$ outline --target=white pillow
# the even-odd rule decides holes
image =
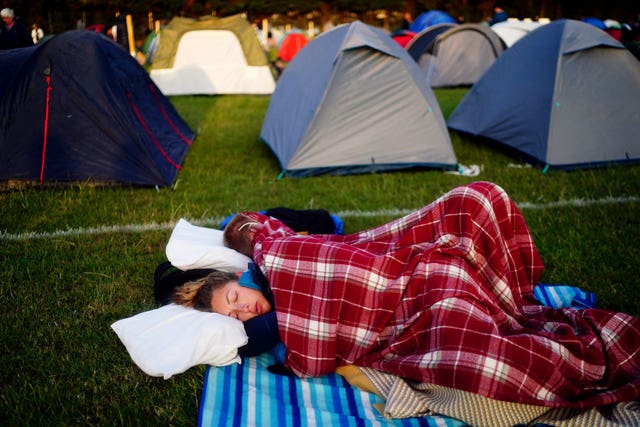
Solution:
[[[182,270],[188,270],[204,268],[211,268],[231,272],[238,272],[246,270],[251,259],[238,251],[224,246],[223,241],[223,231],[204,227],[196,226],[181,218],[174,228],[166,248],[166,256],[173,266]]]
[[[241,362],[237,349],[249,341],[241,321],[221,314],[205,312],[174,304],[170,304],[114,322],[111,326],[125,346],[133,361],[148,375],[169,378],[175,374],[181,373],[196,365],[207,364],[214,366],[222,366]]]

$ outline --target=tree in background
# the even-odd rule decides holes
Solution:
[[[495,0],[134,0],[8,0],[2,6],[13,8],[26,24],[38,23],[48,35],[77,28],[78,20],[86,25],[96,24],[111,25],[115,22],[116,11],[132,15],[136,24],[136,31],[147,28],[149,12],[157,19],[168,20],[175,16],[197,17],[207,15],[225,16],[238,13],[245,13],[251,22],[273,17],[294,24],[313,19],[319,27],[331,20],[336,24],[357,19],[373,25],[397,27],[405,12],[410,11],[414,17],[427,10],[440,9],[455,17],[461,17],[467,22],[477,22],[485,20],[493,11]],[[559,2],[548,0],[507,0],[499,1],[510,17],[527,17],[534,18],[542,16],[552,19],[563,18],[580,19],[587,16],[594,16],[604,19],[613,19],[623,22],[636,22],[640,13],[640,2],[636,0],[570,0]]]

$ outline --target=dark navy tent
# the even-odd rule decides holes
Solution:
[[[640,157],[640,64],[620,43],[603,31],[589,24],[574,20],[559,20],[535,29],[504,52],[465,96],[450,116],[447,123],[449,128],[498,142],[524,155],[525,160],[547,167],[571,169],[618,163],[637,162]]]
[[[148,186],[172,186],[195,135],[150,79],[145,71],[128,52],[106,37],[94,32],[78,30],[63,33],[33,47],[0,52],[0,169],[0,181],[20,181],[45,183],[83,181],[99,183],[125,183]]]

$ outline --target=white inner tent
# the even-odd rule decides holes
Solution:
[[[198,30],[187,32],[180,38],[172,68],[152,69],[149,75],[165,95],[206,94],[271,94],[275,88],[275,82],[269,66],[254,66],[248,65],[239,41],[233,32],[226,30]]]

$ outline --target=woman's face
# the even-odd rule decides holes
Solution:
[[[248,320],[257,316],[271,311],[271,305],[260,291],[239,285],[237,281],[230,281],[222,287],[213,291],[211,302],[212,311],[244,321]]]

